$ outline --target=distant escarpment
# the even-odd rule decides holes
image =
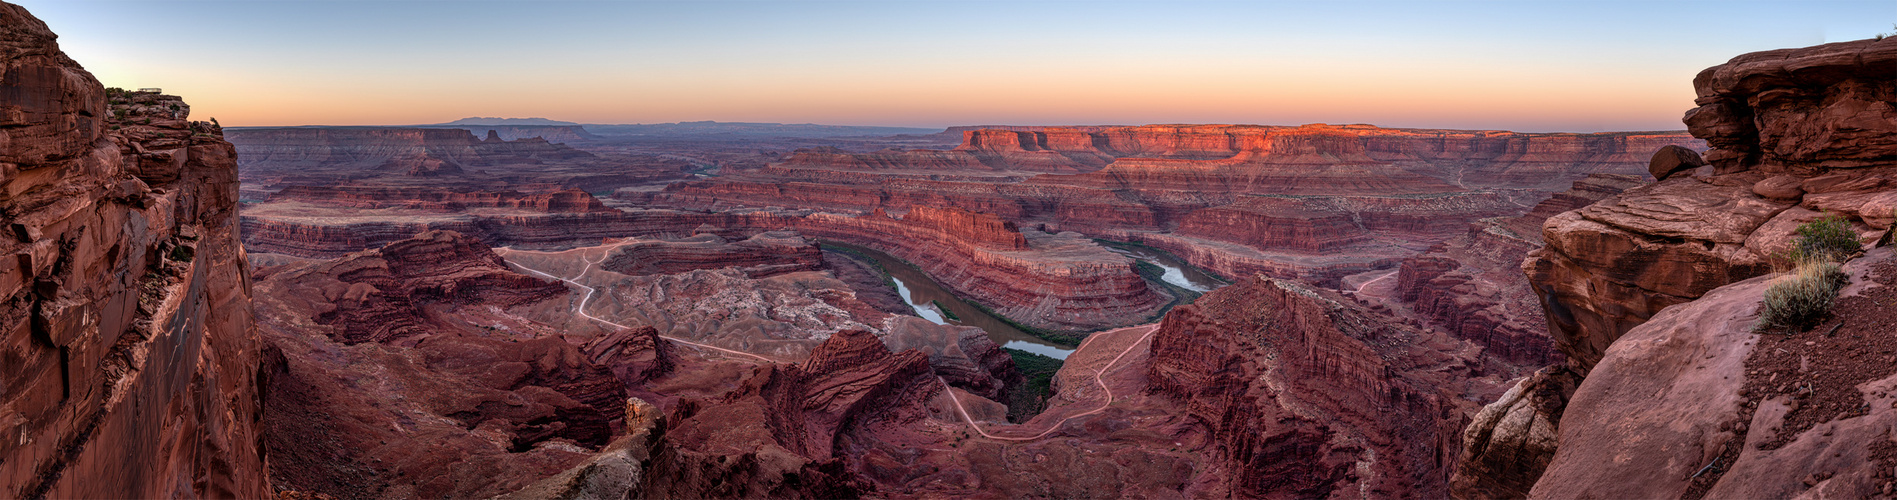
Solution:
[[[1842,215],[1862,242],[1888,237],[1897,209],[1897,39],[1848,42],[1747,54],[1703,71],[1693,81],[1699,97],[1684,119],[1691,133],[1713,146],[1702,159],[1688,151],[1662,150],[1651,161],[1654,182],[1547,219],[1541,231],[1546,244],[1522,264],[1566,365],[1549,367],[1485,409],[1468,432],[1456,494],[1471,497],[1590,497],[1866,496],[1893,492],[1888,473],[1863,471],[1860,465],[1889,455],[1877,438],[1848,437],[1861,425],[1886,425],[1854,408],[1883,407],[1881,372],[1852,369],[1851,375],[1832,375],[1825,356],[1848,352],[1863,367],[1886,362],[1887,348],[1841,345],[1812,352],[1803,347],[1838,342],[1824,338],[1781,342],[1750,333],[1765,284],[1759,277],[1788,267],[1798,227],[1828,214]],[[1851,316],[1879,317],[1859,304],[1857,312],[1838,312],[1837,333],[1861,329]]]
[[[649,155],[586,152],[537,137],[507,139],[489,129],[483,139],[466,130],[453,128],[375,127],[232,128],[229,136],[238,149],[245,201],[259,201],[282,189],[360,186],[537,192],[574,188],[602,193],[623,186],[685,178],[693,163]]]
[[[519,141],[525,139],[538,139],[555,144],[577,143],[591,141],[600,138],[580,125],[467,125],[444,124],[425,127],[432,128],[452,128],[466,130],[477,136],[484,137],[483,141],[490,143],[498,141]]]
[[[1475,219],[1519,215],[1524,207],[1592,173],[1639,173],[1650,151],[1665,145],[1704,146],[1682,133],[1535,134],[1489,131],[1385,129],[1363,125],[1282,127],[1219,125],[1150,127],[1001,127],[963,130],[963,144],[951,150],[886,150],[864,153],[830,149],[805,149],[757,170],[727,170],[718,178],[676,183],[659,190],[620,192],[623,202],[676,208],[721,210],[739,207],[779,207],[864,211],[902,211],[915,206],[956,207],[986,213],[1023,225],[1142,242],[1169,250],[1201,267],[1240,276],[1258,272],[1330,283],[1344,275],[1390,266],[1460,232]]]
[[[1146,374],[1153,392],[1178,403],[1189,420],[1199,426],[1222,473],[1218,485],[1231,496],[1320,498],[1339,495],[1441,497],[1447,493],[1448,475],[1461,444],[1460,430],[1482,401],[1495,396],[1506,373],[1486,373],[1479,349],[1443,333],[1407,326],[1391,317],[1362,308],[1334,292],[1291,281],[1255,277],[1210,293],[1168,314],[1151,341],[1151,363]]]
[[[451,213],[483,208],[517,209],[545,213],[569,213],[614,212],[583,191],[571,189],[537,193],[525,193],[514,191],[436,189],[416,187],[348,186],[320,187],[316,186],[291,186],[272,194],[265,202],[278,203],[297,203],[360,209],[396,208]]]
[[[237,239],[237,166],[233,149],[213,123],[188,121],[190,107],[175,95],[107,89],[60,50],[47,26],[18,5],[0,4],[0,176],[0,256],[0,371],[0,492],[0,498],[58,498],[267,497],[275,494],[265,473],[263,372],[264,346],[253,326],[244,250]]]
[[[492,135],[484,140],[463,129],[348,127],[297,127],[293,128],[246,128],[231,130],[232,141],[241,145],[238,151],[246,168],[277,169],[350,166],[365,169],[407,172],[411,175],[427,175],[439,173],[457,173],[461,170],[504,163],[535,163],[539,161],[589,157],[593,154],[560,146],[538,138],[508,141]]]

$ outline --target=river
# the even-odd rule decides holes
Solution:
[[[1019,350],[1063,360],[1073,352],[1073,348],[1061,346],[1028,334],[956,295],[905,261],[873,249],[825,240],[825,244],[847,249],[872,259],[888,272],[903,300],[921,317],[933,323],[976,327],[985,331],[990,338],[1006,348]],[[938,309],[937,304],[947,309],[947,315]]]
[[[1185,262],[1172,254],[1149,247],[1141,245],[1105,240],[1096,240],[1109,250],[1158,266],[1164,270],[1162,280],[1175,286],[1196,292],[1203,293],[1225,286],[1227,282]]]

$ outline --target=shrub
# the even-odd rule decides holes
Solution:
[[[1833,214],[1801,225],[1795,231],[1797,236],[1791,256],[1795,262],[1819,261],[1842,262],[1861,249],[1861,245],[1849,223],[1841,216]]]
[[[1848,279],[1838,263],[1825,261],[1808,261],[1800,264],[1795,274],[1775,281],[1764,293],[1764,306],[1754,332],[1772,329],[1790,329],[1803,330],[1820,322],[1828,313],[1831,303]]]

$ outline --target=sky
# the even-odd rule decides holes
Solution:
[[[1767,2],[1650,0],[1410,1],[872,1],[710,0],[683,1],[291,0],[8,0],[23,5],[59,34],[61,47],[109,87],[158,87],[187,99],[195,119],[214,117],[227,126],[427,124],[473,116],[538,117],[585,123],[656,123],[699,120],[899,126],[1223,123],[1285,125],[1367,123],[1381,126],[1574,132],[1684,129],[1679,117],[1693,105],[1692,76],[1742,53],[1860,39],[1897,30],[1897,2],[1800,0]]]

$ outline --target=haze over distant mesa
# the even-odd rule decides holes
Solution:
[[[1897,249],[1897,36],[1778,43],[1793,25],[1856,34],[1867,4],[1497,4],[1011,3],[1005,11],[928,3],[447,3],[130,3],[85,11],[0,2],[0,342],[0,498],[1471,498],[1886,498],[1897,496]],[[1680,18],[1721,30],[1679,29]]]

